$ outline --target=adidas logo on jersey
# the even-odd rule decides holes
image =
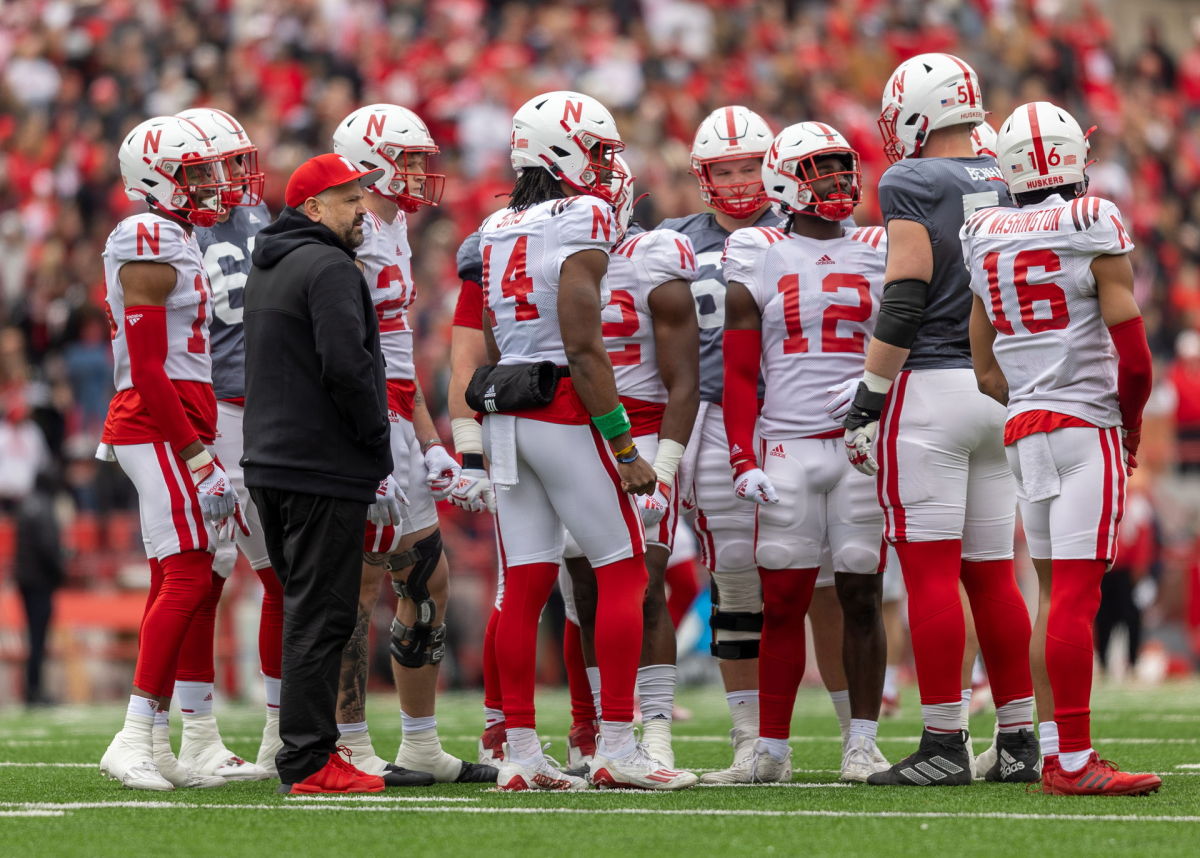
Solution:
[[[782,458],[786,458],[786,454],[781,443],[772,448],[769,454],[771,456]]]
[[[126,321],[129,325],[131,327],[135,326],[142,318],[143,314],[137,313],[139,314],[127,314],[125,317]]]
[[[830,256],[826,255],[822,255],[815,263],[817,265],[826,265],[835,264],[835,260],[833,260]]]

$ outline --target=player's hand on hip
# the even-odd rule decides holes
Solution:
[[[481,469],[461,469],[449,494],[450,503],[469,512],[495,512],[496,508],[494,491],[487,472]]]
[[[632,462],[625,464],[618,462],[617,466],[621,481],[621,487],[626,493],[641,495],[649,495],[654,492],[657,482],[657,476],[652,466],[640,456]]]
[[[841,421],[845,418],[852,406],[859,379],[855,378],[826,388],[826,392],[831,394],[831,398],[823,406],[825,412],[834,420]]]
[[[878,433],[879,422],[887,394],[869,390],[863,381],[857,383],[853,401],[843,421],[845,432],[844,439],[849,461],[856,469],[865,474],[873,476],[878,472],[879,466],[873,454],[873,445]]]
[[[650,495],[642,497],[638,502],[639,511],[644,527],[649,528],[657,526],[665,516],[670,506],[671,492],[671,487],[661,482],[657,482],[654,492]]]
[[[780,501],[777,492],[766,473],[761,468],[754,466],[748,466],[734,474],[734,493],[739,499],[762,505],[776,504]]]
[[[378,527],[399,527],[402,521],[402,507],[408,506],[408,499],[393,475],[389,474],[386,479],[379,484],[376,493],[376,501],[368,507],[368,520]]]
[[[450,493],[458,479],[461,468],[459,464],[446,450],[442,444],[438,443],[429,446],[423,454],[424,461],[427,473],[425,480],[436,500],[444,500]]]

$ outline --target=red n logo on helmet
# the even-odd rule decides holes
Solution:
[[[899,98],[903,95],[904,89],[904,82],[906,71],[901,71],[892,77],[892,98]]]
[[[564,104],[564,112],[561,121],[566,128],[567,126],[568,117],[577,123],[581,122],[583,106],[582,102],[567,100]]]
[[[381,113],[377,113],[371,115],[367,120],[366,136],[382,136],[384,131],[385,115]]]
[[[147,131],[144,139],[143,154],[153,151],[156,155],[158,152],[163,129],[159,129],[156,131]]]

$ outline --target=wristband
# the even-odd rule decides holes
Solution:
[[[635,444],[630,444],[627,448],[614,454],[617,462],[624,464],[630,464],[636,461],[639,457],[639,453]]]
[[[462,453],[462,465],[463,469],[472,470],[485,470],[484,463],[484,458],[482,453]]]
[[[195,481],[199,482],[208,476],[214,468],[214,461],[213,457],[209,451],[205,449],[188,459],[185,463],[189,470]]]
[[[611,440],[631,430],[632,426],[625,409],[621,403],[607,414],[591,417],[591,422],[606,440]]]
[[[440,439],[435,438],[430,440],[429,440],[422,444],[420,449],[423,454],[425,453],[434,446],[444,446]]]
[[[456,451],[461,455],[483,452],[482,437],[482,426],[473,418],[461,417],[452,419],[451,423],[453,440]]]
[[[680,462],[685,450],[684,446],[678,442],[670,439],[660,439],[653,466],[659,482],[668,486],[672,485]]]

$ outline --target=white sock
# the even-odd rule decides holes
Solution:
[[[512,761],[524,765],[535,764],[542,758],[542,751],[539,739],[535,729],[531,728],[507,728],[506,736]]]
[[[1037,730],[1039,738],[1039,743],[1041,755],[1045,758],[1059,754],[1059,738],[1056,722],[1052,721],[1046,721],[1038,724]]]
[[[338,733],[343,736],[356,733],[366,733],[368,729],[368,722],[362,720],[361,722],[343,723],[337,723]]]
[[[962,729],[969,729],[970,706],[973,695],[973,688],[965,688],[961,690],[961,725]]]
[[[586,670],[589,684],[593,698],[595,711],[597,714],[597,718],[601,718],[601,680],[599,666],[595,667],[587,667]]]
[[[937,704],[921,704],[922,718],[925,728],[933,732],[942,733],[956,733],[962,729],[962,706],[960,702]]]
[[[726,699],[731,715],[733,727],[751,735],[758,736],[759,726],[759,693],[757,689],[726,693]]]
[[[782,761],[787,757],[790,747],[787,739],[768,738],[760,737],[757,741],[756,750],[760,752],[764,752],[770,755],[775,761]]]
[[[281,679],[262,674],[264,688],[266,701],[266,708],[269,710],[278,710],[280,705],[280,697]]]
[[[160,709],[155,714],[153,724],[154,728],[165,727],[169,727],[169,711]]]
[[[616,759],[623,759],[633,754],[637,746],[631,722],[602,721],[600,723],[600,735],[603,742],[606,755]]]
[[[484,707],[485,725],[485,729],[490,728],[500,723],[504,723],[505,718],[502,710]]]
[[[1023,729],[1033,729],[1033,710],[1034,700],[1032,696],[1018,699],[997,707],[996,712],[997,725],[1000,733],[1015,733]]]
[[[180,710],[185,717],[211,715],[213,710],[214,684],[210,682],[176,681],[175,686],[175,696],[178,701]]]
[[[416,734],[431,731],[436,731],[437,723],[436,716],[432,716],[414,717],[410,716],[402,710],[401,715],[403,736],[407,737]]]
[[[898,697],[898,667],[889,664],[885,669],[885,673],[883,691],[883,696],[889,698],[894,698]]]
[[[677,667],[672,664],[659,664],[640,667],[637,674],[636,686],[642,715],[643,723],[653,718],[665,718],[668,722],[672,719],[675,690],[677,679]]]
[[[849,733],[850,736],[866,736],[873,744],[877,737],[878,721],[862,719],[852,719],[850,724]]]
[[[131,694],[127,708],[127,712],[125,720],[125,726],[147,729],[151,726],[158,711],[158,705],[157,700]]]
[[[1059,764],[1064,771],[1071,772],[1076,772],[1082,769],[1087,763],[1094,750],[1090,747],[1084,751],[1070,752],[1059,752]]]
[[[850,727],[851,720],[851,712],[849,694],[849,690],[843,690],[828,693],[834,708],[842,736],[846,736]]]

